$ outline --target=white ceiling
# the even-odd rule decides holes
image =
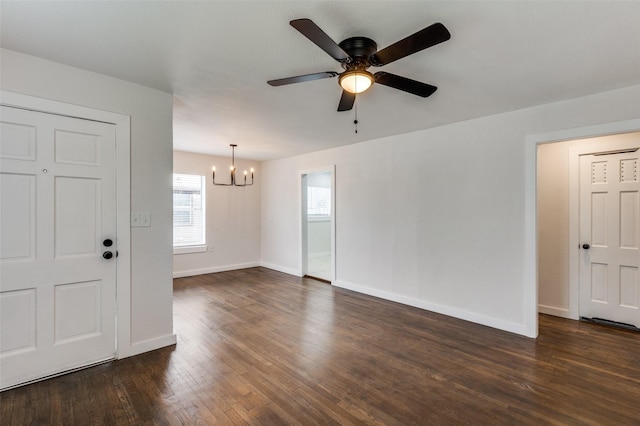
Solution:
[[[640,2],[496,1],[289,1],[163,1],[77,1],[67,2],[1,1],[1,45],[6,48],[120,78],[174,94],[174,149],[229,156],[229,143],[238,143],[237,157],[259,160],[279,158],[421,129],[632,85],[640,84]],[[435,95],[425,99],[376,84],[358,98],[359,133],[354,134],[354,112],[336,112],[341,91],[335,78],[278,87],[266,85],[267,80],[323,71],[341,71],[341,66],[287,23],[295,18],[310,18],[337,42],[352,36],[372,37],[381,49],[435,22],[442,22],[452,34],[451,40],[378,69],[439,86]]]

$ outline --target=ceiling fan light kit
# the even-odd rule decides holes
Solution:
[[[277,86],[339,76],[338,82],[343,91],[337,111],[344,111],[351,110],[355,102],[355,94],[364,92],[372,86],[374,82],[380,84],[422,97],[428,97],[437,90],[435,86],[386,72],[378,72],[374,74],[366,70],[371,66],[380,67],[407,56],[450,39],[451,35],[444,25],[440,23],[435,23],[379,51],[376,42],[366,37],[351,37],[337,44],[310,19],[297,19],[290,22],[293,27],[341,64],[345,71],[341,73],[329,71],[267,81],[268,85]]]
[[[341,74],[339,78],[339,85],[345,90],[350,93],[356,94],[361,93],[368,89],[374,83],[374,75],[365,70],[350,70],[352,71],[347,71]]]

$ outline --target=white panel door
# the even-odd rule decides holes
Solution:
[[[640,328],[640,151],[623,153],[602,155],[581,155],[580,170],[580,235],[581,241],[580,284],[580,316],[604,319],[629,324]]]
[[[115,125],[2,106],[0,117],[0,389],[115,357],[116,349],[116,258]],[[110,247],[103,246],[106,239],[114,241]],[[108,260],[102,255],[108,251],[114,255]]]

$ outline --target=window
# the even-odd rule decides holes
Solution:
[[[173,244],[174,248],[180,247],[205,245],[205,176],[181,174],[173,174]]]
[[[331,212],[331,188],[308,186],[307,191],[307,214],[310,216],[330,216]]]

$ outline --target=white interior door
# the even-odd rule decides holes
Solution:
[[[116,349],[116,226],[115,125],[37,112],[2,106],[0,118],[0,316],[0,389],[115,357]],[[109,238],[113,243],[107,248],[103,242]],[[109,260],[103,256],[106,251],[113,255]]]
[[[580,232],[581,244],[580,279],[580,316],[591,318],[599,318],[633,325],[640,328],[640,158],[639,151],[622,153],[601,155],[582,155],[580,161]]]

